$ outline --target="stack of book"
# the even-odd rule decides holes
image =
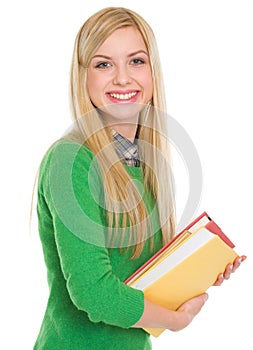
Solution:
[[[154,303],[169,309],[175,310],[186,301],[196,296],[205,292],[217,279],[219,273],[223,273],[227,265],[233,262],[238,255],[234,249],[234,245],[215,222],[204,212],[184,229],[125,281],[126,284],[134,288],[142,290],[146,298]],[[165,329],[144,329],[157,338]]]

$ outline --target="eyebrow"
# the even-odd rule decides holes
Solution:
[[[144,50],[140,50],[136,51],[126,56],[129,58],[141,53],[144,53],[147,57],[148,55],[148,53]],[[98,55],[94,55],[92,58],[92,59],[97,58],[113,59],[112,58],[112,57],[102,54],[96,54]]]

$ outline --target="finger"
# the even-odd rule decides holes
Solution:
[[[219,286],[223,283],[224,279],[224,277],[222,273],[220,274],[219,274],[216,281],[213,285],[215,286]]]
[[[228,264],[225,270],[224,275],[224,279],[228,280],[230,277],[230,276],[234,269],[234,265],[232,264]]]
[[[240,256],[236,258],[233,264],[233,267],[232,272],[235,272],[236,270],[246,258],[246,256]]]

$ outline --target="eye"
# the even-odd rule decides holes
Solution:
[[[134,58],[131,62],[132,65],[140,65],[145,64],[145,63],[144,59],[138,58]]]
[[[100,62],[102,63],[98,63],[95,67],[95,68],[102,69],[106,69],[110,67],[112,65],[108,62]]]

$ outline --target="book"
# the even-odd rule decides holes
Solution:
[[[152,302],[168,309],[175,310],[186,301],[196,296],[205,292],[217,280],[218,274],[223,272],[228,264],[233,262],[238,255],[234,249],[235,245],[232,242],[206,212],[204,212],[192,222],[182,231],[178,234],[125,281],[126,284],[134,288],[142,290],[146,298]],[[145,328],[146,331],[157,338],[165,329],[155,328]]]

